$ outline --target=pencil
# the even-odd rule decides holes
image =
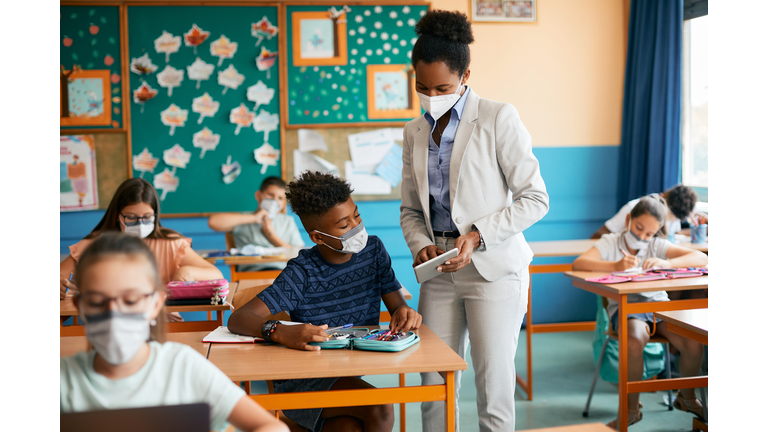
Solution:
[[[628,253],[622,248],[620,248],[620,250],[625,257],[629,257]]]
[[[71,272],[68,279],[68,282],[71,282],[73,275],[73,273]],[[65,294],[68,293],[68,287],[67,285],[65,292]]]

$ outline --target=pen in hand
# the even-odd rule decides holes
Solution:
[[[65,291],[65,294],[68,293],[68,288],[69,282],[71,282],[73,275],[73,273],[71,272],[68,279],[68,284]]]

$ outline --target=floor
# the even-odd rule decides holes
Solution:
[[[582,414],[595,368],[591,346],[593,338],[593,332],[571,332],[565,333],[538,334],[533,337],[533,363],[534,401],[527,401],[525,393],[518,389],[516,396],[516,429],[520,430],[596,422],[608,422],[616,417],[618,405],[617,386],[599,379],[591,404],[589,418],[584,418]],[[641,394],[644,419],[629,429],[633,432],[652,431],[656,432],[691,431],[693,415],[676,410],[670,411],[662,404],[666,392]],[[461,431],[478,431],[478,422],[472,363],[467,351],[468,370],[463,374],[459,405]],[[406,429],[410,432],[422,431],[419,404],[408,404]],[[398,386],[397,375],[364,377],[367,381],[378,387],[389,387]],[[521,342],[516,357],[516,365],[519,372],[525,372],[525,336],[522,330],[520,337]],[[411,374],[406,377],[406,385],[418,385],[420,381],[419,375]],[[266,387],[254,382],[254,393],[266,392]],[[399,418],[395,422],[395,430],[399,430]],[[399,410],[396,406],[395,413],[399,417]]]

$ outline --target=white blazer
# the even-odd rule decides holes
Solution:
[[[452,220],[462,235],[471,231],[474,224],[480,232],[486,245],[486,251],[473,251],[472,260],[481,276],[489,281],[495,281],[521,270],[530,264],[533,254],[522,233],[546,214],[549,207],[549,199],[539,168],[539,164],[532,152],[531,137],[513,105],[481,98],[468,87],[469,92],[456,134],[450,162],[450,207]],[[430,125],[423,115],[405,125],[403,145],[402,198],[400,221],[406,242],[414,258],[424,247],[435,244],[430,216],[429,197],[428,158]]]

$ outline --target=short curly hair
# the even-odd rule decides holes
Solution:
[[[469,46],[474,40],[471,24],[465,14],[457,11],[434,10],[426,13],[417,23],[415,29],[418,38],[412,50],[412,66],[416,67],[419,61],[430,63],[442,61],[449,67],[450,71],[463,76],[470,63],[470,53]]]
[[[682,185],[677,185],[665,192],[667,204],[670,210],[678,219],[683,220],[689,216],[693,210],[698,199],[697,193],[690,187]]]
[[[326,173],[306,171],[288,185],[286,197],[294,212],[302,219],[320,217],[337,205],[346,202],[353,191],[347,182],[331,174]]]

